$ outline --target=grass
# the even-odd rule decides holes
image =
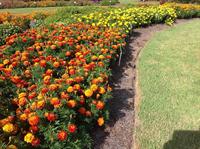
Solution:
[[[141,149],[200,149],[200,133],[199,129],[200,123],[200,35],[200,20],[194,20],[188,23],[179,25],[158,33],[152,39],[144,48],[140,56],[138,68],[139,72],[139,82],[141,93],[139,117],[140,121],[139,127],[137,131],[138,138]]]
[[[6,9],[0,9],[0,13],[3,12],[18,13],[16,14],[23,13],[29,13],[37,11],[55,11],[60,8],[63,8],[61,7],[38,7],[36,8],[20,8]]]
[[[122,4],[133,4],[137,2],[137,0],[120,0],[118,1]]]
[[[137,5],[138,4],[151,4],[155,5],[159,4],[159,1],[145,1],[145,2],[138,0],[119,0],[120,4],[122,5],[133,4]]]

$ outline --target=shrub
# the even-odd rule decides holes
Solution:
[[[22,29],[17,26],[15,26],[8,24],[0,24],[0,46],[4,44],[5,44],[5,40],[8,36],[18,33],[22,31]]]
[[[28,7],[28,3],[27,3],[23,1],[13,1],[13,6],[16,8],[21,8]]]
[[[75,6],[71,6],[69,7],[65,7],[61,9],[58,10],[55,14],[56,15],[52,15],[45,19],[45,24],[55,23],[56,22],[60,22],[71,23],[76,22],[76,21],[75,17],[76,18],[85,14],[89,14],[93,12],[97,12],[106,10],[108,8],[104,8],[102,9],[101,7],[93,6],[87,6],[83,7]]]
[[[99,2],[101,3],[100,4],[104,6],[114,5],[120,2],[117,0],[103,0]]]
[[[174,9],[175,9],[176,13],[178,18],[187,18],[200,17],[200,5],[188,4],[182,4],[172,3],[171,3],[164,4],[168,7],[170,7]]]
[[[17,26],[25,30],[26,28],[27,30],[30,26],[30,21],[34,19],[35,19],[40,22],[40,20],[42,20],[46,18],[46,17],[50,15],[49,13],[43,12],[34,12],[31,14],[17,14],[5,13],[1,13],[0,18],[0,24],[4,24],[7,23],[11,24],[15,26]]]
[[[95,4],[90,0],[71,0],[69,3],[69,5],[71,5],[74,6],[72,5],[77,6],[83,6]]]
[[[200,4],[200,0],[172,0],[173,2],[184,3],[193,3]]]
[[[6,0],[2,2],[2,5],[0,5],[0,8],[16,8],[33,7],[47,7],[64,6],[78,6],[76,5],[80,6],[91,5],[95,3],[91,0],[61,0],[57,1],[51,0],[33,1],[25,1],[27,2],[20,0],[13,0],[13,4],[12,1],[8,1]]]

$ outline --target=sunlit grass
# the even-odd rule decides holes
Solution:
[[[28,13],[42,11],[52,11],[50,12],[55,11],[58,9],[63,7],[38,7],[36,8],[20,8],[6,9],[0,9],[0,13],[3,12],[18,13]]]
[[[139,116],[140,120],[140,125],[137,132],[141,149],[163,149],[199,149],[200,143],[196,144],[195,142],[200,142],[200,140],[196,141],[197,137],[193,135],[193,139],[188,131],[199,131],[200,121],[200,47],[200,20],[196,20],[188,23],[176,26],[156,34],[154,38],[148,43],[142,51],[139,61],[139,81],[141,92],[141,99]],[[170,139],[174,143],[169,143]]]

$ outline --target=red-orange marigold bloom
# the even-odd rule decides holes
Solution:
[[[72,93],[74,90],[72,86],[69,86],[67,89],[68,94],[69,93]]]
[[[26,121],[28,117],[27,118],[27,114],[24,113],[20,115],[20,120],[25,121]]]
[[[32,146],[37,147],[40,143],[40,139],[36,138],[34,138],[31,143]]]
[[[54,113],[48,113],[47,115],[47,119],[51,122],[55,121],[57,117],[56,116]]]
[[[51,77],[49,76],[45,76],[43,80],[44,82],[44,84],[49,84],[50,82]]]
[[[80,109],[78,110],[80,114],[84,115],[86,113],[86,109],[84,107],[80,107],[82,108],[78,108]]]
[[[52,98],[51,97],[50,103],[55,106],[55,105],[59,105],[60,104],[60,100],[56,97]]]
[[[34,125],[35,126],[32,126],[28,129],[33,133],[39,132],[37,131],[39,130],[38,126]]]
[[[93,114],[89,111],[85,111],[87,112],[85,113],[87,117],[89,117]]]
[[[105,104],[103,103],[105,102],[99,101],[98,101],[96,105],[96,107],[98,110],[102,110],[103,109]]]
[[[57,134],[57,138],[61,141],[64,141],[67,137],[67,132],[63,130],[61,131]]]
[[[57,68],[60,66],[60,63],[58,62],[54,62],[53,65],[56,69]]]
[[[100,118],[99,117],[97,121],[99,126],[102,126],[104,123],[104,119],[105,118],[101,117]]]
[[[77,128],[75,124],[69,124],[68,127],[68,129],[70,133],[74,133],[75,132]]]
[[[34,115],[36,116],[31,116],[28,120],[29,124],[32,126],[37,125],[38,124],[40,120],[38,116]]]
[[[42,67],[46,67],[46,60],[41,60],[40,63],[41,68]]]
[[[67,106],[71,108],[74,108],[76,105],[76,101],[74,100],[70,100],[67,102]]]

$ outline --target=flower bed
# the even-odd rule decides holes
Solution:
[[[117,56],[117,51],[125,44],[124,39],[125,35],[121,35],[116,29],[112,30],[100,27],[94,27],[90,25],[86,25],[79,23],[66,26],[62,25],[52,25],[48,28],[42,28],[38,30],[32,29],[18,35],[14,35],[7,38],[7,44],[1,47],[0,54],[1,58],[0,63],[0,68],[1,72],[0,79],[1,85],[6,86],[1,93],[1,111],[8,108],[9,112],[1,112],[0,118],[5,118],[0,121],[1,133],[1,140],[15,144],[20,148],[31,145],[41,148],[68,148],[90,146],[87,140],[88,135],[86,130],[95,123],[102,127],[104,120],[108,119],[108,114],[106,108],[107,100],[110,96],[111,89],[108,84],[108,78],[111,74],[109,68],[110,61]]]
[[[30,21],[35,19],[36,20],[41,21],[39,20],[44,20],[46,17],[50,15],[50,13],[44,12],[34,12],[30,14],[12,14],[8,12],[4,12],[6,13],[0,13],[0,24],[8,24],[8,23],[12,25],[17,26],[23,29],[27,29],[31,26],[28,25],[30,25]]]
[[[200,17],[200,5],[188,4],[184,4],[172,3],[168,3],[164,5],[167,7],[170,7],[174,9],[176,12],[178,18],[187,18]]]
[[[176,14],[174,9],[169,7],[163,6],[152,6],[148,7],[136,7],[124,9],[125,8],[113,8],[103,12],[98,12],[90,13],[90,14],[77,17],[77,20],[81,22],[85,22],[93,25],[93,26],[97,25],[98,26],[103,26],[111,28],[118,28],[123,32],[129,33],[130,30],[134,27],[138,27],[147,25],[155,23],[162,23],[162,22],[170,25],[174,22],[176,18]]]
[[[21,28],[17,27],[19,26],[15,26],[8,24],[0,24],[0,46],[5,44],[6,41],[5,41],[8,36],[18,33],[22,32]]]

